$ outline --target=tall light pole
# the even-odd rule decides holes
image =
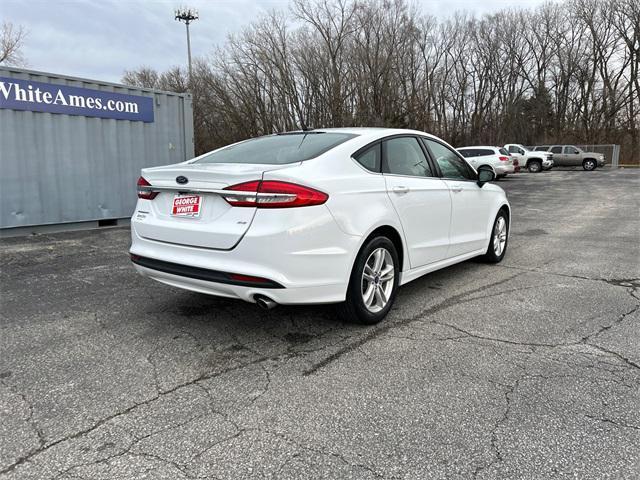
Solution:
[[[189,80],[188,78],[189,85],[191,85],[192,77],[192,71],[191,52],[190,39],[189,26],[191,22],[199,18],[198,13],[195,9],[190,8],[186,7],[180,7],[175,10],[175,20],[180,22],[184,21],[186,26],[187,39],[188,61],[188,70]]]

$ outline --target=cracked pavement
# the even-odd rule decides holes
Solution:
[[[264,312],[252,305],[173,289],[134,274],[127,256],[129,229],[119,228],[0,240],[0,479],[128,479],[347,478],[362,479],[469,478],[532,479],[537,478],[624,479],[640,477],[640,171],[629,170],[553,171],[535,175],[521,174],[498,182],[508,193],[514,212],[508,255],[499,266],[470,261],[423,277],[403,287],[386,321],[371,328],[338,322],[331,306],[283,307]]]

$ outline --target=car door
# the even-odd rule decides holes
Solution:
[[[447,254],[448,258],[466,254],[486,247],[487,241],[487,226],[490,220],[492,204],[491,193],[477,184],[476,179],[477,175],[462,158],[447,146],[433,139],[423,138],[431,157],[437,165],[442,175],[443,180],[451,190],[452,207],[450,237],[450,246]]]
[[[571,146],[564,146],[563,155],[565,159],[566,165],[571,166],[578,166],[582,164],[579,152],[575,147]]]
[[[415,268],[445,259],[449,246],[449,236],[451,212],[451,197],[448,186],[437,175],[433,166],[428,159],[422,145],[415,136],[398,136],[382,141],[382,170],[385,180],[388,195],[400,219],[408,251],[411,268]]]
[[[477,170],[478,167],[484,165],[489,165],[495,169],[497,161],[494,151],[487,149],[477,149],[478,155],[476,165],[472,166]]]
[[[555,167],[556,166],[565,166],[567,165],[565,155],[564,155],[562,146],[554,146],[549,150],[553,155],[553,159]]]

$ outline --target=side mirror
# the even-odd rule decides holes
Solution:
[[[495,171],[490,167],[486,166],[482,166],[478,168],[478,172],[477,183],[480,188],[486,183],[495,180],[496,176]]]

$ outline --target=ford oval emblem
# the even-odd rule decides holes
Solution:
[[[177,177],[176,178],[176,182],[183,185],[188,183],[188,178],[184,176],[179,176]]]

